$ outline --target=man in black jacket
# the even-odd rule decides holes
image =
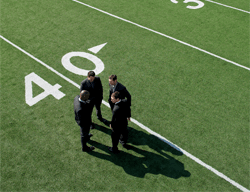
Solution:
[[[92,109],[91,105],[88,100],[89,96],[90,95],[88,91],[84,90],[82,90],[79,97],[79,95],[77,95],[74,99],[74,110],[76,123],[80,126],[81,137],[82,151],[87,152],[94,150],[94,146],[88,147],[86,143],[89,141],[91,136],[93,136],[93,135],[89,133],[90,129],[91,121],[91,115]]]
[[[112,110],[113,110],[114,104],[111,100],[111,97],[112,93],[116,92],[117,90],[120,94],[120,99],[125,99],[126,97],[129,106],[131,106],[131,96],[129,92],[127,91],[126,87],[121,84],[122,83],[117,82],[117,76],[115,75],[111,75],[109,78],[109,84],[110,88],[109,99],[108,99],[111,109]]]
[[[112,130],[111,136],[112,140],[112,147],[107,148],[112,152],[114,153],[118,153],[119,151],[117,146],[120,139],[120,142],[123,146],[124,147],[128,149],[130,147],[125,143],[127,143],[128,137],[128,131],[127,127],[128,123],[127,120],[130,120],[131,114],[130,107],[128,101],[125,99],[120,100],[121,96],[120,93],[117,91],[111,95],[111,100],[114,104],[112,120],[111,119],[110,127]]]
[[[100,78],[100,77],[95,76],[95,72],[93,71],[89,71],[88,73],[88,77],[84,80],[81,82],[80,91],[85,90],[89,91],[90,95],[89,99],[91,104],[92,104],[92,111],[94,106],[96,107],[96,111],[97,117],[100,121],[105,123],[106,121],[106,120],[102,118],[101,109],[101,105],[103,97],[103,89],[102,84]]]

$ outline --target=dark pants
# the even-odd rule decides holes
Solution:
[[[89,133],[90,129],[90,124],[87,125],[83,127],[80,127],[81,139],[82,148],[83,150],[87,148],[87,144],[86,144],[90,139]]]
[[[112,146],[114,150],[118,150],[118,144],[120,139],[121,144],[126,144],[128,139],[128,131],[127,126],[125,127],[116,128],[114,129],[113,127],[111,135],[112,141],[112,145],[114,146]]]
[[[95,106],[96,110],[96,114],[98,119],[102,119],[101,108],[102,98],[101,100],[99,99],[95,101],[94,102],[92,105],[92,109],[91,114],[92,114],[94,106]]]

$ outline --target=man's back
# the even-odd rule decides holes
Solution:
[[[120,127],[126,127],[128,123],[127,122],[127,118],[131,116],[130,112],[130,108],[126,99],[124,99],[119,102],[120,103],[115,104],[113,110],[113,114],[112,118],[111,125],[113,128]]]
[[[82,90],[86,90],[90,92],[90,99],[93,98],[93,97],[102,99],[103,95],[103,91],[102,84],[100,78],[96,76],[93,82],[91,82],[87,79],[86,79],[81,82],[80,91],[81,92]]]
[[[81,102],[79,99],[80,97],[79,95],[74,98],[74,105],[75,119],[78,125],[80,126],[84,126],[84,124],[90,124],[91,122],[91,107],[89,103],[85,101]]]

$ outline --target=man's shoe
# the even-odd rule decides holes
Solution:
[[[98,120],[102,122],[103,122],[103,118],[101,117],[102,118],[98,117],[97,118]]]
[[[132,148],[131,146],[127,144],[123,144],[122,146],[128,150]]]
[[[105,124],[108,124],[108,121],[105,119],[104,118],[102,122]]]
[[[91,124],[90,127],[90,129],[95,129],[95,128],[94,124]]]
[[[81,150],[84,152],[89,152],[94,150],[96,148],[93,146],[89,147],[88,147],[84,149]]]
[[[115,154],[119,153],[119,150],[113,150],[113,147],[108,147],[108,150],[113,153]]]
[[[103,118],[99,118],[97,119],[105,124],[107,124],[109,122],[105,119]]]

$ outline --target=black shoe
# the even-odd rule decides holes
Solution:
[[[106,119],[102,119],[104,120],[102,122],[106,125],[109,123]]]
[[[105,124],[107,124],[109,122],[105,119],[103,118],[99,118],[97,119]]]
[[[119,150],[113,150],[113,147],[108,147],[108,150],[113,153],[115,154],[119,153]]]
[[[126,149],[128,150],[132,148],[133,147],[127,144],[123,144],[122,146]]]
[[[95,129],[95,128],[94,124],[91,124],[90,127],[90,129]]]
[[[103,122],[103,118],[101,117],[97,117],[98,120],[102,122]]]
[[[84,152],[89,152],[94,150],[96,148],[93,146],[89,147],[88,147],[84,149],[81,150]]]

